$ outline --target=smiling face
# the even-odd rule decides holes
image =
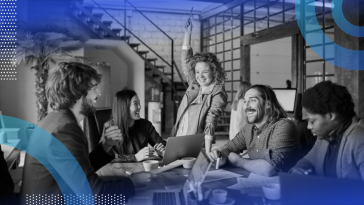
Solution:
[[[129,114],[130,120],[139,120],[140,118],[140,112],[141,108],[140,101],[137,95],[136,95],[131,99],[130,106],[130,116]]]
[[[198,62],[195,67],[195,76],[197,81],[201,87],[206,87],[210,85],[214,79],[214,75],[212,70],[210,68],[209,64],[204,62]]]
[[[245,94],[243,102],[244,102],[244,109],[247,115],[248,122],[255,124],[258,128],[262,125],[267,121],[267,117],[265,115],[266,111],[265,110],[265,101],[260,95],[259,91],[257,91],[257,90],[253,88],[248,90]]]
[[[326,138],[338,125],[334,119],[333,114],[328,113],[323,115],[322,114],[318,114],[310,113],[309,111],[305,110],[307,115],[308,125],[307,124],[307,129],[311,130],[312,134],[317,137],[321,139]]]
[[[101,96],[101,94],[98,83],[94,80],[92,80],[93,87],[89,90],[86,97],[82,97],[82,101],[80,113],[81,114],[85,116],[88,116],[96,112],[96,107],[95,109],[94,105],[99,97]]]

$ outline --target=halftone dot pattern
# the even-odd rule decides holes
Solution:
[[[16,47],[16,14],[17,16],[16,8],[16,0],[0,0],[0,80],[17,80],[16,75],[16,67],[15,63]]]
[[[121,195],[111,194],[90,195],[72,195],[50,194],[51,195],[43,194],[45,195],[39,194],[26,194],[26,205],[40,205],[38,204],[47,205],[87,205],[91,204],[100,205],[124,205],[126,204],[125,200],[125,196]]]

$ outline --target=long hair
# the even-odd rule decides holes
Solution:
[[[119,145],[119,154],[123,154],[125,150],[127,145],[126,141],[130,139],[128,134],[129,128],[130,110],[130,106],[132,98],[137,95],[135,91],[126,89],[123,90],[118,92],[117,92],[114,97],[112,111],[112,118],[114,122],[114,125],[118,126],[124,138],[124,141],[119,143],[122,143],[122,146]]]
[[[268,118],[269,121],[281,119],[279,118],[286,118],[287,116],[286,112],[285,111],[281,105],[280,105],[276,96],[274,92],[270,86],[266,85],[263,85],[258,84],[251,86],[248,90],[252,89],[256,89],[258,91],[265,102],[266,103],[270,103],[269,109],[267,110]]]
[[[226,74],[224,69],[222,68],[221,63],[215,55],[209,52],[210,53],[197,53],[190,59],[189,63],[190,69],[191,67],[190,74],[190,78],[186,81],[191,82],[194,84],[199,84],[196,80],[195,73],[195,68],[196,64],[200,62],[204,62],[208,64],[210,68],[214,75],[214,80],[213,82],[217,85],[224,85],[225,81]]]
[[[241,81],[239,85],[238,89],[232,104],[232,109],[236,111],[237,109],[238,102],[239,100],[244,98],[245,93],[251,86],[251,84],[250,83],[245,81]]]
[[[101,75],[97,73],[95,69],[87,65],[77,62],[63,62],[50,74],[47,80],[45,88],[46,90],[46,96],[49,102],[52,109],[56,110],[60,110],[66,108],[70,108],[83,96],[87,96],[88,91],[95,85],[91,82],[94,80],[98,83],[102,82],[101,81]]]

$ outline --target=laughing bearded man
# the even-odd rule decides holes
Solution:
[[[245,93],[244,100],[244,109],[247,114],[248,124],[244,126],[242,130],[233,139],[229,141],[222,147],[215,147],[209,156],[215,160],[221,156],[220,166],[228,162],[234,166],[240,167],[255,174],[265,176],[271,176],[280,171],[287,171],[293,166],[297,159],[299,152],[299,142],[296,136],[296,128],[293,122],[287,118],[286,114],[276,97],[274,92],[269,86],[263,85],[254,85]],[[243,158],[238,154],[246,149],[250,158]]]

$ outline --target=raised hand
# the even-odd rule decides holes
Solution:
[[[189,18],[186,23],[185,22],[184,29],[185,33],[189,33],[189,35],[192,31],[193,26],[191,18]]]

